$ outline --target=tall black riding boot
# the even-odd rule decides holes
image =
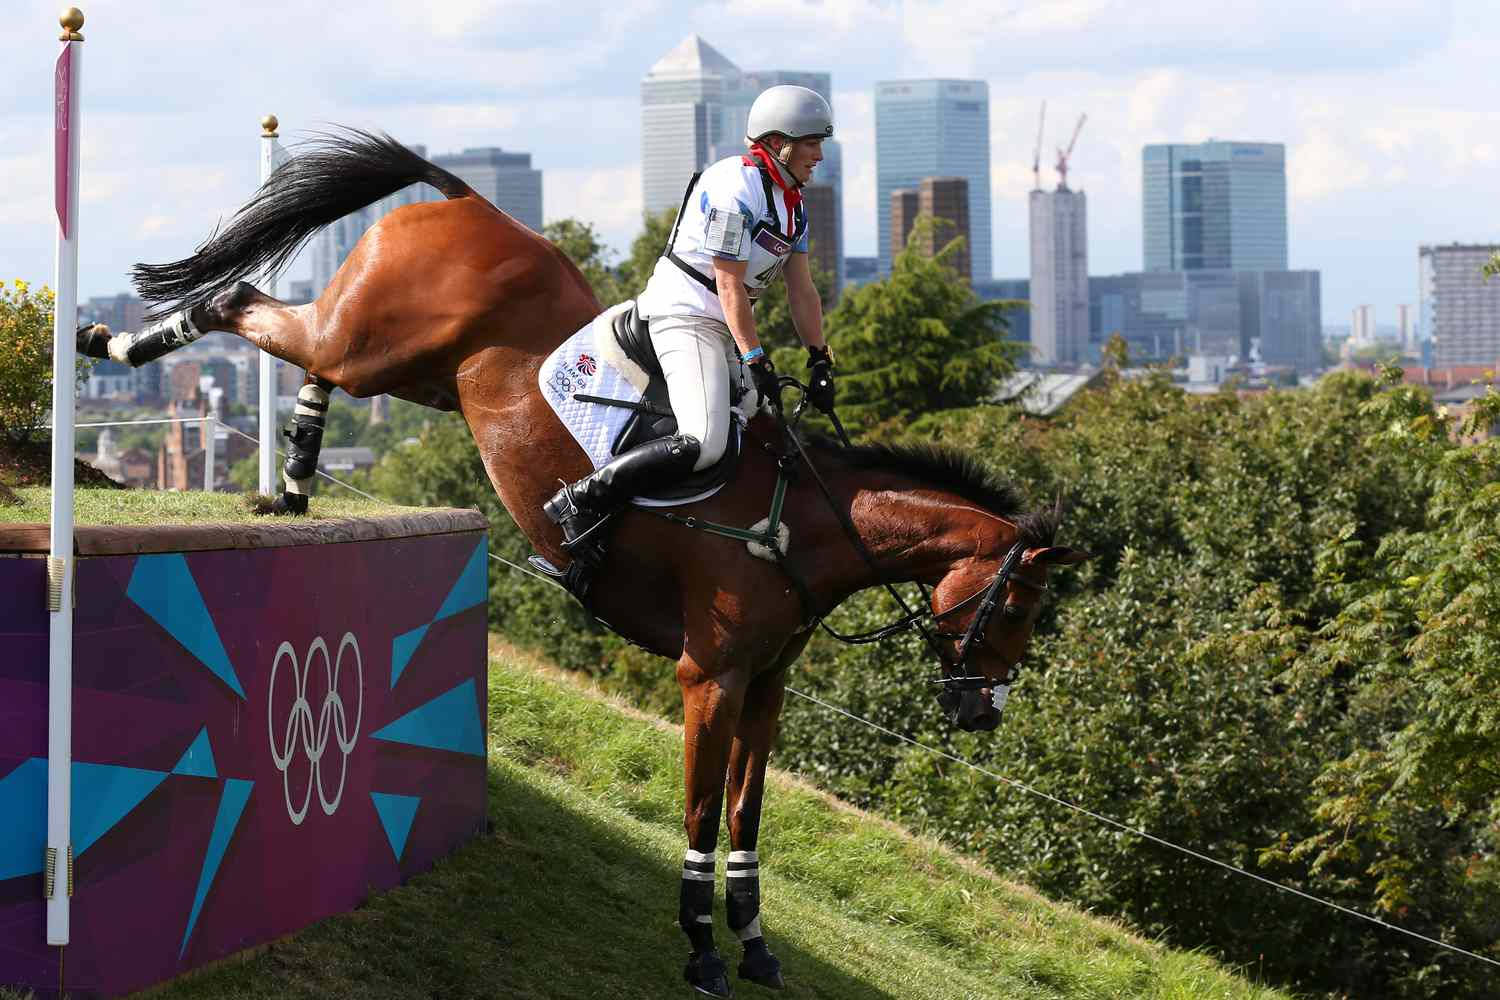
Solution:
[[[548,517],[563,528],[564,547],[577,558],[598,558],[603,552],[596,547],[580,545],[600,522],[633,497],[670,483],[691,471],[700,453],[700,444],[695,437],[676,435],[642,444],[619,456],[587,477],[558,491],[542,508]]]

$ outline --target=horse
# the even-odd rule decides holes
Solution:
[[[590,610],[631,642],[675,662],[684,710],[686,848],[678,920],[692,947],[683,976],[699,993],[729,997],[728,967],[714,944],[713,915],[720,817],[727,816],[726,912],[743,948],[738,978],[777,989],[784,985],[780,964],[765,942],[759,911],[758,847],[763,789],[789,672],[820,619],[849,596],[872,585],[914,581],[930,588],[927,615],[948,630],[925,633],[950,684],[942,700],[952,722],[964,730],[994,730],[1009,679],[1027,647],[1052,567],[1080,563],[1086,554],[1054,543],[1058,511],[1027,511],[1016,492],[960,453],[935,448],[811,444],[817,482],[800,475],[788,486],[783,509],[792,536],[780,563],[753,556],[740,541],[696,532],[634,509],[614,519],[609,550],[589,592]],[[541,511],[560,481],[574,481],[592,468],[538,391],[538,372],[549,352],[601,313],[601,305],[579,270],[559,249],[488,202],[457,177],[383,134],[347,130],[327,136],[279,168],[225,226],[183,261],[134,268],[137,291],[158,307],[143,330],[118,334],[86,328],[79,333],[80,352],[142,364],[210,330],[234,334],[307,372],[290,437],[318,428],[332,387],[358,397],[385,394],[463,415],[501,502],[539,554],[557,566],[569,564],[560,531]],[[431,185],[445,197],[396,209],[368,229],[316,302],[292,306],[263,293],[243,279],[281,267],[319,228],[418,181]],[[697,518],[745,526],[763,517],[780,465],[768,449],[746,448],[732,487],[686,509]],[[748,430],[775,439],[775,417],[761,412]],[[279,510],[306,501],[288,492]]]

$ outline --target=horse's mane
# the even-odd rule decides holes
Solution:
[[[886,471],[911,478],[940,490],[954,494],[1014,523],[1018,530],[1018,539],[1032,548],[1052,545],[1058,528],[1059,516],[1056,510],[1027,511],[1019,490],[1012,484],[996,476],[971,454],[958,449],[930,443],[873,444],[846,447],[834,440],[820,435],[811,435],[807,444],[819,453],[820,458],[828,458],[852,468]]]

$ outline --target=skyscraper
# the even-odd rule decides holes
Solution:
[[[1056,191],[1033,190],[1030,194],[1030,272],[1032,360],[1044,364],[1076,365],[1088,360],[1090,325],[1086,194],[1060,185]]]
[[[1286,270],[1288,259],[1285,147],[1280,143],[1210,142],[1195,144],[1147,145],[1143,151],[1143,220],[1144,266],[1146,271],[1214,269],[1235,270]]]
[[[692,34],[653,65],[641,83],[642,117],[641,121],[643,208],[652,214],[678,209],[691,175],[723,157],[745,153],[748,115],[756,97],[771,86],[792,85],[810,88],[832,104],[831,76],[827,73],[790,70],[742,70],[698,35]],[[834,299],[842,285],[842,151],[834,139],[823,143],[823,161],[816,168],[809,189],[827,185],[832,193],[809,192],[810,200],[832,208],[831,227],[826,211],[811,223],[811,240],[820,244],[838,266],[829,269],[835,280]]]
[[[649,214],[678,209],[690,177],[710,162],[712,152],[726,146],[730,136],[726,100],[738,100],[742,75],[738,67],[696,34],[691,34],[650,68],[641,84],[642,119],[641,124],[643,208]]]
[[[542,227],[542,171],[531,167],[531,154],[505,151],[498,147],[467,148],[463,152],[432,157],[432,162],[452,172],[489,201],[525,225],[539,232]],[[341,218],[319,232],[309,247],[311,270],[310,295],[315,298],[325,289],[358,241],[375,222],[401,206],[443,199],[438,191],[424,184],[415,184],[379,200],[366,208]],[[411,147],[420,155],[426,156],[424,145]]]
[[[455,174],[477,192],[518,221],[538,232],[542,229],[542,172],[531,165],[531,154],[505,151],[498,147],[467,148],[461,153],[434,157],[433,162]]]
[[[892,242],[890,250],[893,258],[906,247],[918,216],[928,216],[934,220],[934,226],[920,237],[915,248],[928,257],[933,257],[954,239],[961,238],[967,249],[971,236],[967,179],[960,177],[924,177],[915,190],[901,189],[892,192],[890,226]],[[970,257],[967,250],[951,261],[962,278],[970,279]]]
[[[889,274],[891,263],[890,205],[893,190],[916,187],[923,177],[963,177],[968,183],[970,237],[970,272],[977,281],[992,277],[988,87],[984,80],[929,79],[879,82],[876,87],[877,224],[881,275]]]
[[[1433,343],[1433,365],[1440,368],[1460,365],[1495,364],[1500,358],[1500,283],[1486,279],[1482,269],[1500,246],[1492,244],[1448,244],[1419,247],[1420,272],[1422,277],[1420,310],[1425,322],[1431,323],[1423,332]]]

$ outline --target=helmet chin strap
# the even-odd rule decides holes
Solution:
[[[759,146],[772,156],[782,167],[785,175],[790,181],[793,188],[800,189],[804,187],[804,183],[791,171],[791,159],[794,142],[787,138],[783,143],[779,151],[773,152],[765,141],[756,141],[752,146]]]

